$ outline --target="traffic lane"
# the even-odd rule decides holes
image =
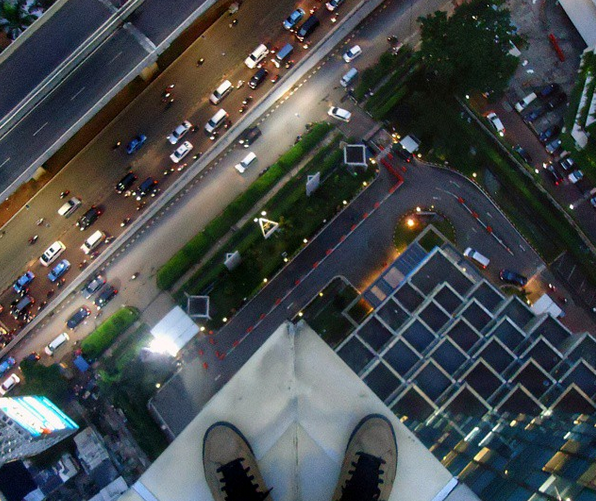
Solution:
[[[460,216],[462,209],[454,197],[439,195],[443,187],[461,183],[458,174],[439,170],[421,164],[409,168],[405,174],[406,182],[344,240],[336,251],[327,256],[325,250],[339,241],[338,236],[349,233],[349,227],[362,216],[394,181],[383,168],[378,179],[362,196],[349,206],[328,226],[273,280],[243,309],[217,333],[215,347],[208,344],[206,338],[200,341],[201,356],[193,354],[183,369],[175,376],[173,385],[168,384],[154,398],[154,403],[164,415],[172,402],[180,399],[180,381],[184,382],[184,388],[193,388],[193,394],[184,399],[187,410],[183,413],[167,414],[168,423],[183,428],[187,420],[192,418],[207,399],[219,390],[268,338],[281,322],[294,317],[334,276],[343,275],[360,290],[369,285],[383,268],[396,257],[392,239],[393,229],[402,214],[419,204],[429,206],[434,204],[453,221],[458,232],[458,241],[464,234],[481,249],[492,247],[489,235],[476,235],[471,229],[472,225]],[[538,256],[530,250],[513,257],[501,249],[491,249],[492,266],[505,264],[534,270],[540,263]],[[494,212],[494,207],[475,186],[462,183],[460,187],[462,194],[476,205],[481,213]],[[512,244],[523,245],[523,241],[508,224],[504,217],[497,213],[493,215],[497,229],[512,238]],[[216,352],[228,354],[222,361]],[[322,260],[313,270],[312,263]]]
[[[189,118],[200,127],[200,133],[187,138],[195,144],[195,153],[206,149],[211,143],[202,132],[204,124],[212,115],[217,108],[208,103],[208,96],[219,82],[222,69],[221,58],[208,56],[204,66],[196,69],[195,60],[191,50],[182,62],[173,64],[173,73],[167,72],[145,93],[135,103],[139,108],[137,112],[123,114],[66,168],[58,180],[60,190],[69,189],[83,198],[84,202],[99,203],[105,190],[106,180],[110,184],[109,189],[131,168],[142,178],[150,174],[158,176],[172,165],[168,157],[175,148],[164,139],[182,120]],[[252,46],[239,44],[230,35],[230,29],[224,24],[221,30],[208,30],[206,40],[198,39],[205,47],[214,42],[212,50],[229,49],[230,58],[225,60],[235,71],[234,75],[246,79],[254,72],[241,64]],[[271,82],[265,82],[256,92],[245,87],[239,96],[235,90],[222,105],[228,106],[233,120],[241,116],[238,112],[243,98],[250,93],[255,95],[255,102],[259,95],[270,89]],[[132,156],[126,155],[123,147],[113,151],[112,145],[119,140],[125,144],[136,133],[144,133],[149,137],[148,144]],[[166,111],[161,99],[162,90],[173,81],[176,85],[174,92],[176,99],[174,105]],[[276,17],[275,24],[280,32],[284,31],[281,25],[281,11],[286,11],[287,7],[277,5],[277,12],[274,8],[263,17],[266,22],[272,23],[272,16]],[[34,199],[31,212],[40,213],[39,217],[57,217],[55,213],[46,214],[46,203],[39,200],[44,209],[37,209]],[[250,28],[246,26],[233,32],[243,37]],[[14,269],[12,258],[5,268],[0,265],[0,269]],[[205,78],[212,84],[208,87],[201,85],[201,78]],[[80,165],[80,170],[74,172],[70,169],[75,165]],[[187,113],[188,108],[196,110],[194,116]],[[197,89],[202,89],[202,95],[197,100]],[[258,42],[260,33],[252,33]],[[124,130],[116,135],[112,129]],[[144,121],[146,125],[139,127],[139,121]],[[57,192],[48,185],[47,190]],[[253,15],[258,15],[260,11],[256,9]],[[48,243],[41,238],[40,244]],[[285,34],[290,40],[292,34]]]
[[[146,52],[127,30],[119,30],[104,43],[101,49],[96,51],[55,90],[0,141],[0,149],[2,153],[0,157],[0,190],[4,190],[18,179],[25,180],[29,177],[22,174],[22,165],[28,166],[33,162],[32,153],[42,158],[45,153],[81,116],[92,108],[98,95],[104,95],[120,80],[122,73],[128,71],[123,68],[124,63],[130,70],[146,57]]]
[[[0,65],[0,87],[3,91],[0,95],[0,117],[4,117],[83,42],[101,26],[110,16],[110,10],[99,0],[69,0],[48,20],[42,25],[14,52]],[[31,57],[35,57],[32,65]]]
[[[178,0],[174,4],[160,0],[146,0],[135,12],[132,24],[143,32],[156,46],[162,42],[186,20],[193,12],[207,7],[208,0],[204,0],[197,4],[196,0]]]

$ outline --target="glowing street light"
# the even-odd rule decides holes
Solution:
[[[415,226],[415,222],[412,218],[408,218],[406,222],[406,224],[408,227],[409,228],[413,228]]]

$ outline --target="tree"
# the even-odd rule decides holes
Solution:
[[[509,10],[502,8],[502,0],[491,3],[481,0],[474,0],[459,7],[451,17],[440,11],[420,19],[422,44],[420,52],[427,74],[427,78],[438,89],[462,94],[473,91],[502,93],[506,87],[518,64],[517,58],[509,54],[512,42],[519,42],[521,38],[511,23]]]
[[[25,30],[35,19],[25,8],[25,0],[20,0],[13,2],[6,0],[0,4],[0,26],[7,34],[13,40],[19,36],[21,32]]]
[[[20,365],[22,371],[25,378],[24,392],[29,395],[39,395],[48,397],[53,402],[60,405],[66,401],[68,396],[68,381],[63,377],[57,364],[53,364],[49,366],[45,366],[37,362],[25,360]]]

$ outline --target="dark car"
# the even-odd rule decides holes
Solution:
[[[556,186],[560,185],[563,181],[563,176],[558,172],[553,164],[550,163],[545,166],[545,168],[549,173],[550,176]]]
[[[134,193],[134,195],[139,202],[143,198],[148,195],[155,196],[157,189],[158,181],[151,177],[149,177],[139,185],[138,189]]]
[[[33,352],[31,353],[22,359],[21,363],[25,361],[32,363],[34,363],[40,360],[40,356],[37,352]]]
[[[85,286],[82,292],[83,292],[84,296],[88,299],[102,288],[106,282],[105,278],[101,275],[97,275],[91,279]]]
[[[11,314],[14,319],[18,320],[21,318],[26,316],[31,307],[35,303],[35,299],[30,295],[26,295],[22,298],[17,298],[11,305]]]
[[[134,183],[137,178],[137,176],[132,172],[130,172],[124,176],[119,182],[116,186],[116,192],[118,193],[122,193],[125,191],[129,190]]]
[[[532,158],[527,151],[523,149],[520,145],[516,145],[513,149],[526,163],[531,164],[533,159]]]
[[[554,95],[546,101],[545,105],[548,110],[553,110],[567,101],[567,95],[563,92],[561,92]]]
[[[298,40],[302,42],[303,41],[314,32],[316,28],[320,25],[320,21],[318,19],[315,15],[311,15],[301,26],[297,31],[295,35]]]
[[[131,155],[132,154],[139,150],[145,143],[147,139],[147,137],[143,134],[139,134],[141,135],[136,136],[127,144],[126,149],[127,154]]]
[[[67,328],[74,329],[82,323],[91,313],[90,309],[84,306],[78,309],[68,320],[67,323]]]
[[[545,148],[548,153],[552,155],[556,155],[562,148],[562,144],[561,139],[556,139],[547,144]]]
[[[561,131],[561,127],[558,125],[552,125],[539,134],[539,139],[542,144],[546,144],[551,141],[557,138]]]
[[[256,125],[245,130],[241,135],[239,139],[238,143],[247,149],[251,145],[261,136],[262,132]]]
[[[523,120],[527,123],[531,123],[535,121],[546,113],[546,107],[541,106],[537,108],[536,108],[528,113],[523,117]]]
[[[400,143],[395,143],[392,147],[393,151],[403,160],[409,163],[412,159],[413,158],[413,154],[409,151]]]
[[[560,85],[555,83],[553,83],[545,86],[541,89],[538,91],[537,95],[539,99],[543,99],[543,100],[547,99],[560,91]]]
[[[263,68],[261,68],[256,72],[250,80],[248,84],[248,86],[252,88],[252,89],[256,89],[266,78],[268,74],[267,70]]]
[[[107,285],[104,289],[99,296],[95,299],[94,304],[100,309],[110,302],[118,293],[117,289],[111,285]]]
[[[526,277],[516,272],[506,269],[500,270],[500,279],[504,282],[521,287],[525,287],[528,281]]]
[[[79,228],[82,231],[86,229],[92,225],[99,217],[103,212],[95,206],[92,206],[77,222],[76,224]]]

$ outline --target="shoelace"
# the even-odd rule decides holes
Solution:
[[[385,461],[374,456],[361,452],[357,453],[358,458],[357,462],[351,462],[354,469],[349,471],[351,476],[342,488],[342,493],[340,501],[378,501],[380,494],[379,484],[383,482],[381,475],[385,472],[380,468]]]
[[[249,475],[250,468],[244,468],[242,464],[243,458],[238,458],[218,468],[217,472],[221,473],[222,477],[219,481],[223,484],[221,489],[225,494],[226,501],[264,501],[269,495],[270,490],[264,493],[258,490],[259,486],[253,482],[255,476]]]

